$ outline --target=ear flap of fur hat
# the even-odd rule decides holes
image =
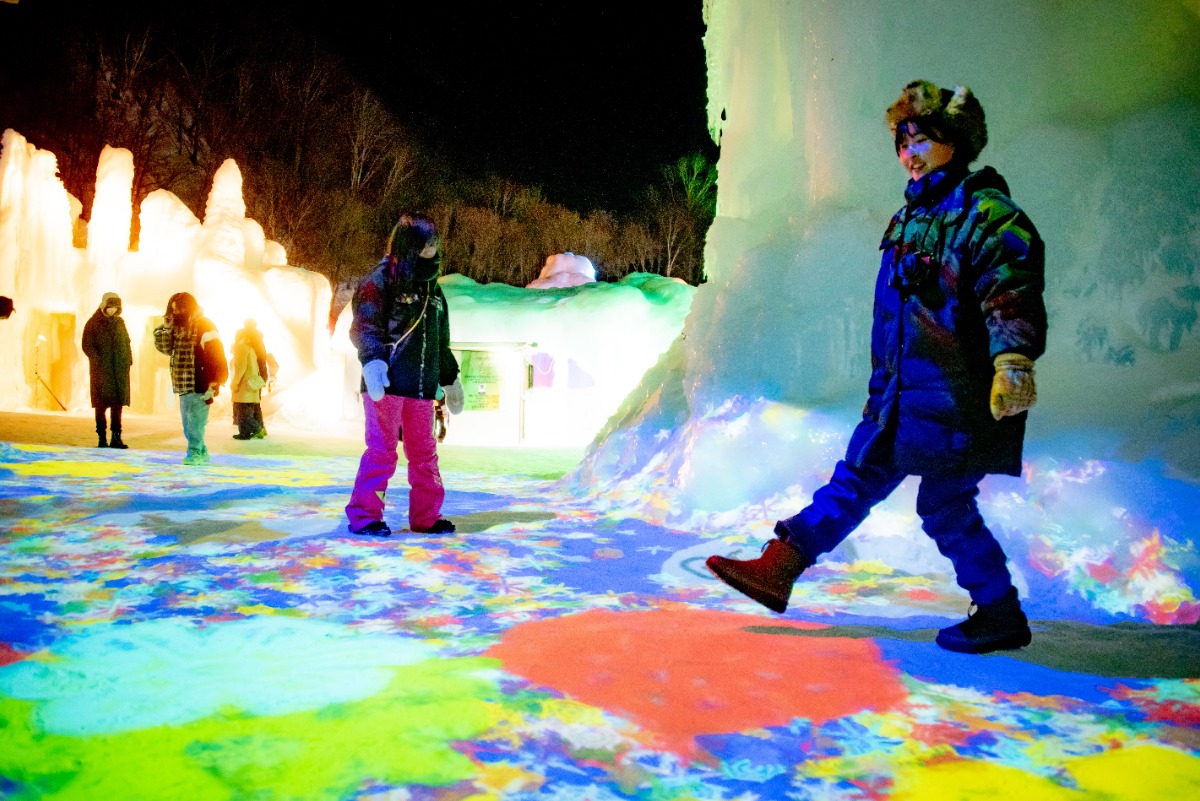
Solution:
[[[965,164],[974,160],[986,145],[988,140],[985,116],[981,104],[968,87],[956,86],[943,112],[944,117],[951,129],[955,132],[956,146],[960,160]]]
[[[929,120],[936,129],[945,131],[956,149],[955,158],[965,164],[975,160],[987,142],[987,133],[984,113],[981,104],[968,87],[958,86],[954,90],[942,89],[928,81],[916,80],[905,86],[898,100],[888,108],[885,119],[894,137],[900,124],[908,120]]]

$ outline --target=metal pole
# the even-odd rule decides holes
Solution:
[[[67,408],[57,397],[52,390],[41,377],[39,372],[40,352],[40,343],[45,340],[44,336],[39,333],[35,346],[35,378],[41,386],[45,387],[50,395],[64,412]]]

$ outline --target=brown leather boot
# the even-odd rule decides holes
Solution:
[[[761,557],[749,560],[735,560],[715,555],[706,559],[706,565],[720,580],[775,612],[782,613],[786,610],[794,582],[805,569],[813,564],[812,560],[796,546],[777,538],[765,544]]]

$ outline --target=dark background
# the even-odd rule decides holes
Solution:
[[[183,38],[216,34],[225,41],[254,45],[290,27],[306,34],[340,56],[423,142],[466,171],[490,172],[541,188],[548,199],[575,209],[629,207],[635,192],[655,181],[660,168],[689,153],[704,152],[715,162],[717,151],[707,133],[702,0],[617,0],[603,3],[533,2],[476,3],[453,0],[422,2],[349,0],[311,3],[274,0],[132,3],[67,0],[20,0],[15,4],[0,2],[0,82],[31,80],[63,69],[63,45],[70,34],[130,30],[152,24]],[[0,119],[0,128],[20,128],[20,120]]]

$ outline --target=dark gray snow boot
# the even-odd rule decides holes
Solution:
[[[972,604],[967,620],[939,631],[935,641],[943,648],[955,652],[977,654],[1021,648],[1030,644],[1032,637],[1027,618],[1020,605],[1016,588],[1012,587],[1002,598],[992,603],[980,605]]]

